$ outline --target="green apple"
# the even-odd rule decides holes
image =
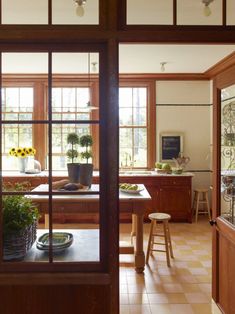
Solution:
[[[167,170],[171,170],[171,168],[170,164],[166,163],[165,162],[162,166],[162,169]]]
[[[155,164],[155,168],[160,169],[162,169],[162,164],[160,162],[156,162]]]

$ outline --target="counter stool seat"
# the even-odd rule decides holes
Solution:
[[[173,259],[174,258],[173,253],[171,241],[170,231],[168,222],[171,218],[172,217],[168,214],[164,213],[152,213],[148,215],[148,217],[151,221],[149,237],[147,250],[146,259],[146,264],[148,264],[150,252],[152,253],[153,251],[162,252],[166,252],[167,264],[169,268],[170,266],[170,255]],[[163,233],[158,233],[158,231],[156,227],[157,223],[162,223],[163,229]],[[164,245],[166,250],[162,250],[154,248],[154,245]],[[162,237],[164,238],[164,242],[155,242],[155,237]]]
[[[194,190],[193,211],[194,209],[195,213],[195,222],[197,222],[199,213],[200,214],[208,214],[208,217],[210,221],[211,219],[210,208],[208,195],[209,191],[209,189],[205,188],[198,188]],[[206,205],[206,208],[203,208],[204,204]],[[200,205],[202,205],[201,207],[200,209]]]

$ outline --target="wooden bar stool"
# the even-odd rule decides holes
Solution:
[[[202,189],[195,189],[194,192],[193,208],[195,211],[195,222],[197,222],[198,218],[198,214],[208,214],[209,220],[211,220],[210,208],[208,195],[209,189],[205,189],[201,188]],[[204,208],[204,204],[206,205],[206,209]],[[200,208],[200,203],[202,206],[202,208]]]
[[[172,217],[168,214],[162,213],[153,213],[148,215],[148,217],[151,221],[149,237],[147,251],[146,260],[146,264],[149,264],[148,263],[150,252],[156,251],[161,252],[166,252],[167,264],[169,268],[170,266],[170,255],[173,259],[174,258],[173,253],[171,241],[170,231],[168,222],[171,218]],[[163,229],[163,233],[154,232],[156,228],[157,223],[162,223]],[[166,250],[154,249],[154,245],[164,245]],[[155,237],[159,236],[157,237],[162,237],[164,238],[164,242],[155,242]]]

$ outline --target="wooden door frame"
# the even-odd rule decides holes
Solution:
[[[216,221],[216,218],[220,215],[221,199],[220,191],[221,183],[221,176],[220,172],[221,166],[221,95],[221,90],[235,83],[235,64],[214,77],[213,82],[213,176],[212,182],[213,186],[212,199],[212,221]],[[218,266],[219,258],[218,245],[219,235],[215,225],[213,225],[212,238],[212,252],[214,253],[212,257],[212,296],[216,304],[219,300],[219,290],[218,273],[219,269]]]

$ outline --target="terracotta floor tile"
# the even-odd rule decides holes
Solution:
[[[146,293],[129,293],[129,304],[148,304],[149,302],[148,297]]]
[[[170,294],[166,294],[167,298],[169,303],[174,304],[184,304],[189,302],[187,300],[184,293],[168,293]]]
[[[193,313],[196,314],[211,314],[212,312],[212,308],[211,304],[192,304],[191,307],[192,305]]]
[[[170,283],[168,284],[163,284],[164,289],[166,293],[179,293],[183,292],[183,289],[181,284],[180,283],[174,284],[175,283],[171,284]]]
[[[174,314],[194,314],[193,310],[190,304],[171,304],[170,307],[171,312],[169,313]]]
[[[129,305],[120,305],[120,314],[130,314],[130,310]]]
[[[209,296],[204,293],[200,292],[195,292],[191,293],[185,293],[185,296],[188,301],[188,303],[209,303],[211,299]]]
[[[129,308],[130,310],[130,314],[152,314],[151,311],[150,306],[148,305],[130,305]]]
[[[150,304],[151,313],[154,314],[172,314],[170,307],[170,305],[164,304]]]
[[[145,293],[146,291],[145,285],[141,284],[128,284],[128,293]]]
[[[168,299],[166,294],[162,293],[148,293],[148,299],[150,304],[163,304],[168,303]]]
[[[202,290],[200,288],[199,284],[193,283],[195,284],[185,283],[181,283],[181,285],[183,289],[184,293],[198,292],[202,292]]]
[[[208,273],[207,269],[206,269],[202,267],[200,268],[189,268],[190,273],[193,275],[198,275],[202,276],[200,275],[206,275],[204,276],[208,275]]]
[[[120,293],[120,304],[123,305],[129,304],[129,298],[127,293]]]
[[[173,246],[173,251],[175,258],[171,260],[171,267],[167,266],[165,253],[156,252],[151,256],[143,274],[137,274],[133,268],[134,259],[134,255],[122,255],[120,270],[120,314],[127,314],[149,313],[154,314],[204,314],[211,313],[211,230],[209,225],[207,219],[203,221],[203,216],[197,224],[179,223],[170,223]],[[130,238],[131,224],[121,224],[120,228],[121,232],[120,237],[129,240]],[[144,224],[144,247],[145,253],[148,241],[149,224]]]

